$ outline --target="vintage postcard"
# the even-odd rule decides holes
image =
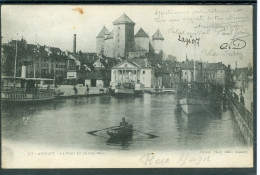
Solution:
[[[12,169],[35,168],[201,168],[253,168],[255,118],[254,113],[253,87],[255,86],[253,72],[254,63],[253,52],[253,7],[249,5],[2,5],[1,10],[1,98],[2,168]]]

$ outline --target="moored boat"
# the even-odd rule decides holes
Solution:
[[[210,104],[210,100],[206,98],[182,98],[184,99],[180,99],[180,103],[179,103],[181,106],[183,110],[186,114],[190,114],[197,113],[203,111],[208,108],[209,108]]]
[[[2,85],[1,92],[1,101],[4,102],[32,102],[50,100],[54,99],[57,94],[54,87],[54,80],[52,79],[40,78],[29,78],[11,77],[7,77],[7,76],[1,78],[1,87]]]
[[[201,83],[195,83],[191,84],[185,84],[178,93],[175,94],[175,99],[177,100],[177,104],[181,106],[182,109],[187,115],[197,113],[204,111],[211,111],[219,107],[221,103],[222,97],[222,86],[218,85]]]
[[[113,92],[112,94],[116,96],[139,96],[143,94],[143,85],[141,84],[136,83],[136,84],[132,82],[130,83],[119,83],[114,86],[112,86],[112,90]]]

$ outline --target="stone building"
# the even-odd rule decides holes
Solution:
[[[117,57],[121,57],[126,58],[128,55],[128,51],[129,53],[132,49],[133,51],[134,43],[134,28],[135,24],[127,15],[123,14],[123,15],[119,17],[116,21],[113,22],[114,27],[113,30],[114,51],[114,56]]]
[[[159,53],[163,51],[163,41],[164,39],[159,29],[155,32],[151,40],[147,33],[141,27],[138,31],[134,36],[135,31],[134,26],[135,28],[135,23],[125,14],[124,14],[113,22],[113,29],[111,32],[104,26],[96,38],[96,52],[107,57],[116,58],[136,58],[142,56],[144,56],[149,53]]]
[[[2,55],[1,53],[2,61],[2,74],[8,76],[14,76],[15,61],[16,49],[16,43],[17,45],[16,71],[16,76],[19,77],[21,76],[22,66],[24,66],[26,74],[26,77],[31,78],[55,78],[57,82],[62,81],[66,77],[67,63],[68,58],[65,52],[63,52],[58,48],[48,46],[44,46],[37,44],[28,44],[23,38],[20,40],[12,40],[9,42],[2,45]]]
[[[163,51],[163,41],[164,39],[159,29],[158,29],[152,37],[152,41],[153,47],[155,52],[158,53],[161,51]]]
[[[194,81],[208,83],[219,84],[228,89],[231,85],[232,79],[230,65],[228,65],[228,67],[221,62],[217,63],[212,63],[195,61],[186,59],[186,61],[181,62],[182,77],[182,81],[190,83]]]
[[[98,53],[102,53],[102,54],[104,53],[104,49],[105,39],[110,33],[106,27],[104,26],[96,38],[96,52]]]
[[[113,67],[112,66],[111,73],[111,82],[112,88],[114,84],[129,82],[139,83],[143,84],[145,88],[150,88],[154,86],[155,86],[156,80],[156,79],[154,75],[154,70],[146,59],[142,59],[134,58],[136,59],[126,60],[121,62]]]

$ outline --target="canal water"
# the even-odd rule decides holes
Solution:
[[[246,147],[246,143],[234,119],[232,111],[227,107],[217,113],[206,112],[199,114],[187,116],[182,112],[181,108],[176,106],[174,102],[174,96],[170,94],[159,95],[153,94],[144,94],[143,97],[130,98],[117,98],[109,96],[88,97],[73,99],[62,99],[40,104],[34,104],[10,106],[2,106],[2,137],[3,141],[10,141],[17,144],[21,143],[42,145],[47,147],[68,148],[75,148],[90,150],[157,150],[182,150],[223,148],[232,147]],[[153,134],[159,136],[155,138],[149,138],[146,134],[135,132],[131,139],[123,141],[110,141],[108,136],[105,131],[96,132],[96,136],[87,134],[87,132],[118,125],[123,117],[126,117],[127,122],[133,124],[134,128],[142,132]]]

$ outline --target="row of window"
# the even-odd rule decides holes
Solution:
[[[204,77],[209,77],[207,76],[212,77],[216,77],[216,74],[212,73],[202,73],[203,78]],[[187,75],[187,72],[183,73],[186,75]],[[193,75],[193,72],[191,72],[191,75]],[[196,71],[196,76],[198,74]],[[221,72],[222,74],[222,71]]]
[[[66,65],[64,64],[56,64],[56,68],[66,68]]]
[[[66,71],[60,70],[56,70],[55,73],[58,74],[62,74],[66,73]]]

